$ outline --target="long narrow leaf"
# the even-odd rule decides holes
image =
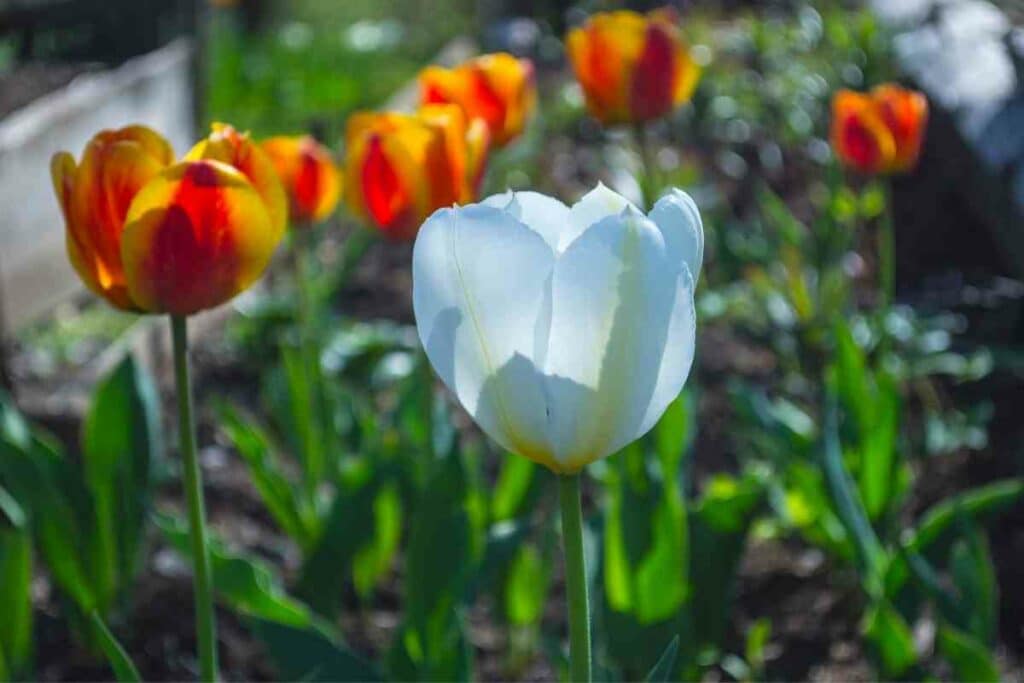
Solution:
[[[136,667],[124,649],[107,627],[97,611],[94,610],[88,615],[95,634],[114,673],[117,680],[121,683],[135,683],[141,681],[142,679]]]
[[[676,634],[670,642],[661,656],[644,679],[648,683],[664,683],[670,680],[672,675],[672,671],[678,655],[679,645],[679,636]]]
[[[845,467],[839,439],[837,405],[833,395],[827,400],[824,431],[823,468],[838,515],[849,533],[855,540],[860,561],[864,570],[869,589],[874,590],[881,587],[873,585],[881,578],[880,574],[884,557],[884,550],[868,520],[856,489]]]

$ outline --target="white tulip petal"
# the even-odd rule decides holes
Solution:
[[[669,323],[665,345],[665,351],[661,357],[657,380],[646,411],[637,431],[638,437],[646,433],[654,426],[664,413],[668,406],[681,392],[690,372],[695,354],[696,328],[696,313],[694,301],[695,282],[686,265],[677,274],[676,291]]]
[[[557,260],[552,283],[552,315],[548,353],[543,366],[548,384],[550,419],[549,434],[558,464],[567,471],[607,455],[639,437],[652,414],[660,415],[673,397],[664,402],[664,395],[685,380],[693,353],[693,294],[678,266],[669,257],[661,230],[630,205],[619,215],[605,218],[585,231]]]
[[[557,251],[563,234],[570,227],[570,208],[558,200],[538,192],[528,191],[508,191],[508,192],[488,197],[481,204],[502,208],[522,223],[542,236],[552,249]]]
[[[629,200],[600,183],[571,207],[569,227],[563,232],[558,251],[563,251],[589,228],[607,217],[617,215],[627,207],[633,207]]]
[[[698,281],[703,260],[704,238],[701,218],[697,206],[689,195],[678,189],[674,189],[657,201],[649,216],[657,225],[664,237],[670,258],[686,263],[695,284]]]
[[[551,276],[556,256],[546,242],[536,233],[499,208],[473,205],[462,208],[437,210],[419,231],[413,254],[413,300],[418,332],[431,364],[483,430],[504,448],[542,462],[548,459],[546,386],[533,360],[539,337],[546,338]]]

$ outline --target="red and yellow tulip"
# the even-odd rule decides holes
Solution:
[[[507,53],[497,53],[479,56],[450,69],[437,66],[430,66],[421,71],[419,78],[421,103],[425,105],[450,103],[460,106],[470,120],[481,119],[487,124],[493,146],[501,147],[520,135],[536,106],[537,97],[533,64],[529,60],[517,58]]]
[[[102,131],[92,138],[86,146],[79,164],[68,152],[59,152],[51,159],[51,171],[54,188],[66,223],[66,246],[70,262],[86,286],[118,308],[132,310],[139,309],[129,294],[121,254],[121,237],[130,204],[141,188],[174,161],[173,151],[165,139],[150,129],[140,126],[130,126],[117,130]]]
[[[261,274],[282,236],[286,209],[283,191],[266,156],[246,136],[220,125],[208,139],[199,143],[182,162],[175,163],[170,145],[157,133],[139,125],[118,130],[100,132],[87,145],[80,164],[66,151],[54,155],[51,165],[55,190],[66,220],[68,257],[85,284],[118,308],[141,312],[186,315],[220,305],[245,289]]]
[[[673,9],[663,8],[644,15],[631,11],[616,11],[594,14],[583,25],[569,31],[566,42],[569,57],[584,94],[589,112],[604,125],[639,123],[662,117],[691,99],[701,72],[680,34],[677,17]]]
[[[468,121],[461,108],[455,105],[425,105],[414,114],[363,112],[350,116],[346,134],[346,158],[344,187],[346,203],[354,213],[370,221],[389,237],[400,240],[413,238],[423,220],[438,208],[475,200],[486,161],[489,139],[486,124],[481,120]]]
[[[919,155],[927,122],[928,112],[928,101],[922,93],[891,84],[875,87],[869,94],[842,89],[834,95],[832,102],[831,140],[833,149],[842,163],[862,173],[871,174],[904,172],[913,168]]]
[[[307,225],[323,221],[335,211],[341,192],[341,175],[329,151],[310,136],[278,136],[262,141],[262,148],[273,164],[281,180],[289,200],[292,227]]]

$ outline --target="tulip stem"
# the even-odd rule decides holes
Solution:
[[[642,209],[645,213],[651,209],[654,199],[654,191],[651,185],[655,168],[650,152],[650,142],[646,125],[642,123],[637,123],[634,128],[634,134],[639,154],[641,165],[638,181],[643,205]]]
[[[324,445],[320,427],[324,402],[320,370],[320,352],[315,328],[319,302],[313,290],[313,279],[314,273],[311,262],[315,257],[316,243],[312,225],[293,228],[293,249],[295,285],[299,295],[298,317],[299,347],[303,373],[309,393],[310,409],[306,424],[299,427],[305,430],[304,474],[311,501],[315,498],[316,490],[322,479],[325,466]]]
[[[201,472],[198,459],[187,341],[187,317],[172,315],[171,320],[179,425],[179,439],[183,464],[184,484],[187,501],[194,570],[194,591],[197,635],[201,680],[207,682],[217,680],[216,626],[214,614],[210,559],[208,545]]]
[[[574,683],[588,683],[591,679],[591,651],[589,601],[583,550],[580,475],[558,475],[560,500],[569,624],[570,656],[570,680]]]
[[[895,254],[894,231],[891,201],[891,193],[887,185],[883,189],[885,199],[884,208],[879,219],[879,260],[882,316],[884,317],[894,300],[895,288]]]

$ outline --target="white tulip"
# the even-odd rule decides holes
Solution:
[[[647,217],[624,198],[600,184],[570,208],[553,198],[534,192],[504,193],[471,205],[438,210],[423,225],[415,243],[413,259],[413,300],[418,332],[432,366],[482,429],[502,447],[564,474],[575,473],[588,463],[613,453],[649,431],[680,392],[689,373],[695,349],[694,290],[703,258],[703,231],[699,213],[690,196],[676,189],[661,198]]]

